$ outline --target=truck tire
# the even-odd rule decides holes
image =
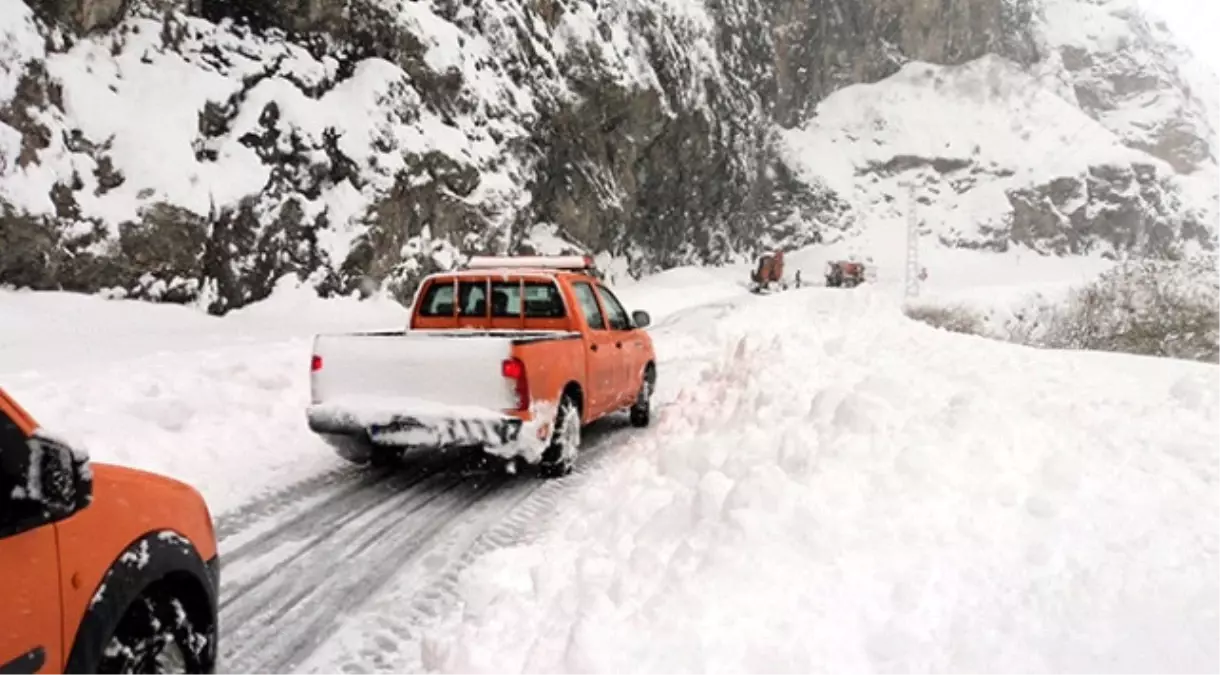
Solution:
[[[628,411],[631,425],[638,428],[648,427],[651,420],[651,399],[655,389],[656,376],[654,367],[650,364],[645,371],[641,388],[636,400]]]
[[[202,661],[195,645],[198,637],[183,603],[171,593],[167,585],[157,584],[143,594],[128,608],[105,649],[98,665],[98,673],[214,673],[215,664]]]
[[[397,448],[387,447],[372,447],[368,456],[368,460],[370,465],[375,468],[382,468],[396,466],[402,458],[403,452]]]
[[[360,465],[368,464],[375,449],[372,443],[366,439],[354,436],[337,434],[324,434],[318,434],[336,454],[349,462]]]
[[[569,394],[564,394],[560,402],[555,419],[551,442],[543,454],[539,467],[540,475],[549,478],[564,477],[572,472],[581,443],[581,414],[578,406]]]

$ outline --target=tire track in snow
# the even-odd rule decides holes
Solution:
[[[333,645],[337,651],[295,664],[307,672],[422,672],[419,643],[428,625],[458,604],[460,577],[469,566],[484,555],[500,548],[531,543],[555,516],[562,500],[583,484],[585,479],[616,454],[610,451],[623,446],[644,432],[628,428],[625,418],[612,418],[597,423],[590,428],[591,444],[583,451],[572,476],[524,485],[525,489],[509,490],[496,496],[497,507],[481,523],[472,517],[470,524],[476,526],[456,535],[463,539],[455,554],[445,556],[443,566],[421,577],[405,574],[397,578],[398,585],[385,587],[386,591],[337,628],[343,632]]]
[[[349,484],[364,471],[363,467],[355,466],[343,466],[294,483],[273,492],[264,495],[233,510],[220,514],[216,519],[215,529],[217,538],[222,541],[245,532],[247,527],[259,521],[269,520],[271,516],[291,507],[299,505],[311,497],[324,494],[327,487]]]
[[[218,527],[222,560],[221,627],[222,635],[220,669],[225,672],[281,672],[294,670],[334,633],[335,624],[346,614],[360,610],[390,582],[422,591],[455,587],[458,573],[484,551],[510,543],[527,520],[540,520],[547,509],[537,504],[523,512],[516,507],[537,502],[534,494],[553,492],[571,483],[573,477],[546,481],[491,472],[469,472],[469,457],[460,453],[429,456],[393,469],[343,467],[284,488],[223,516]],[[610,433],[625,426],[624,420],[592,424],[585,435],[589,443],[576,468],[575,476],[588,471],[592,460],[620,437]],[[453,594],[433,591],[421,596],[395,594],[399,615],[410,605],[412,617],[432,617]]]
[[[381,480],[342,499],[325,502],[328,522],[317,533],[306,518],[298,518],[274,535],[272,543],[258,542],[263,560],[281,549],[287,554],[260,568],[255,564],[253,578],[242,579],[242,563],[257,562],[261,557],[240,558],[232,567],[239,579],[222,591],[222,667],[239,672],[277,672],[291,669],[294,663],[307,656],[326,635],[325,628],[346,610],[357,607],[396,572],[420,546],[482,497],[505,483],[488,478],[478,481],[461,476],[435,474],[420,481],[409,478]]]

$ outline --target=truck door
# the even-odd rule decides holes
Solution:
[[[28,485],[30,450],[26,443],[30,432],[28,418],[11,409],[4,395],[0,391],[0,600],[0,673],[61,672],[61,605],[58,552],[55,526],[40,516],[40,509],[28,499],[20,499]]]
[[[588,328],[585,339],[586,373],[586,420],[593,419],[617,409],[616,369],[618,365],[619,356],[615,347],[616,339],[614,333],[608,329],[595,290],[589,282],[574,281],[572,287]]]
[[[615,384],[618,406],[630,405],[636,398],[642,385],[644,342],[635,330],[627,311],[608,288],[599,285],[598,289],[605,312],[608,325],[615,338],[616,368]]]

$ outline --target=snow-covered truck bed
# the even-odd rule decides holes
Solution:
[[[317,433],[364,436],[373,444],[400,447],[436,447],[537,445],[541,439],[520,438],[524,420],[516,412],[520,403],[515,379],[505,376],[506,365],[527,347],[550,341],[579,340],[580,333],[560,331],[420,331],[386,332],[318,335],[315,339],[311,379],[311,403],[307,413],[310,428]]]
[[[324,438],[343,456],[356,461],[394,461],[404,450],[478,447],[494,455],[541,464],[545,471],[562,475],[571,469],[583,424],[628,407],[636,424],[646,424],[656,369],[645,312],[629,316],[611,292],[584,269],[559,269],[507,264],[434,275],[422,281],[406,331],[317,335],[311,367],[311,404],[306,412],[310,428]]]

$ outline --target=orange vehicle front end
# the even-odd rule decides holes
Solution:
[[[172,479],[132,469],[91,462],[81,450],[41,429],[30,415],[0,389],[0,598],[0,670],[7,672],[155,672],[163,659],[173,659],[185,672],[213,672],[217,656],[219,561],[211,517],[202,497],[193,488]],[[163,627],[160,631],[148,630],[154,619]]]

